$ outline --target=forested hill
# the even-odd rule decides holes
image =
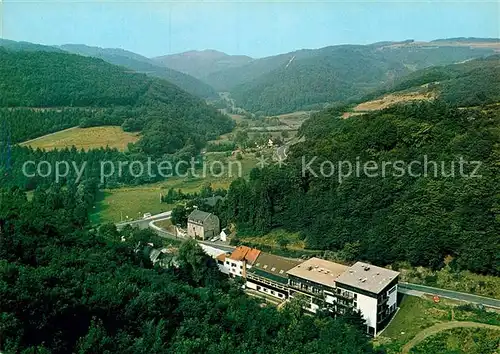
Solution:
[[[384,42],[363,46],[346,45],[327,47],[314,50],[303,50],[255,60],[248,64],[237,68],[231,68],[210,74],[204,80],[221,91],[230,91],[237,104],[248,110],[271,115],[309,108],[320,109],[327,103],[333,103],[347,99],[356,99],[371,91],[380,85],[387,84],[417,70],[432,66],[450,64],[493,54],[496,47],[471,47],[460,44],[447,43],[416,43],[409,41],[397,43]]]
[[[251,57],[243,55],[231,55],[215,50],[209,50],[197,51],[196,50],[175,54],[162,56],[153,58],[155,62],[175,70],[189,74],[200,79],[204,78],[215,72],[236,67],[240,67],[254,60]]]
[[[232,89],[231,93],[237,104],[250,111],[268,115],[272,115],[300,110],[319,109],[323,103],[344,101],[359,94],[368,88],[372,88],[395,77],[401,76],[409,71],[403,64],[393,61],[386,60],[383,54],[376,51],[367,51],[365,46],[346,46],[344,47],[333,47],[326,50],[320,55],[302,59],[291,59],[279,68],[248,83],[243,84]]]
[[[62,49],[69,52],[82,55],[100,58],[112,64],[123,66],[131,70],[164,79],[178,86],[187,92],[199,97],[211,99],[218,98],[217,93],[214,88],[190,75],[165,67],[150,59],[132,52],[120,49],[103,48],[86,46],[86,45],[67,44],[59,47]]]
[[[497,108],[457,109],[440,101],[395,106],[378,112],[341,119],[342,109],[331,109],[318,113],[304,123],[300,133],[305,137],[305,141],[292,146],[288,155],[287,166],[280,168],[276,166],[253,171],[250,181],[238,180],[231,185],[221,215],[238,225],[238,231],[263,235],[275,228],[284,228],[293,232],[300,232],[308,247],[333,251],[348,261],[362,259],[381,265],[407,260],[414,265],[441,267],[446,256],[453,256],[452,267],[484,273],[500,275],[500,219],[498,197],[500,186],[500,130],[500,112]]]
[[[122,125],[126,131],[142,131],[142,139],[137,143],[143,152],[156,155],[174,152],[188,145],[195,149],[201,148],[204,142],[232,129],[234,123],[230,118],[222,115],[202,101],[166,81],[131,72],[123,68],[109,64],[100,59],[65,53],[47,52],[8,51],[0,47],[0,107],[9,107],[1,110],[2,117],[6,118],[12,132],[16,131],[24,132],[17,135],[19,140],[33,138],[32,127],[38,133],[49,133],[55,129],[48,122],[44,127],[45,131],[40,131],[40,123],[38,119],[43,116],[57,122],[57,126],[62,128],[65,124],[85,126],[96,125]],[[29,107],[38,108],[55,108],[51,110],[29,109]],[[23,114],[22,109],[28,109],[29,114]],[[80,119],[75,123],[74,118]]]
[[[14,41],[0,38],[0,47],[4,47],[6,49],[14,51],[39,51],[60,52],[64,51],[56,47],[20,41]]]
[[[180,245],[175,267],[164,269],[153,265],[150,259],[151,245],[159,250],[167,245],[151,231],[128,227],[119,233],[113,224],[91,229],[86,212],[92,208],[97,185],[87,181],[77,186],[72,184],[63,189],[57,186],[35,191],[31,201],[26,201],[26,194],[18,189],[0,192],[0,352],[7,354],[16,353],[60,354],[75,353],[153,353],[157,354],[186,353],[260,353],[329,354],[334,353],[367,354],[384,353],[381,348],[374,349],[366,335],[359,315],[345,315],[334,319],[326,315],[320,319],[301,313],[301,302],[290,302],[278,310],[272,306],[263,308],[260,302],[244,293],[239,282],[230,282],[217,268],[215,261],[192,240]]]
[[[103,107],[114,105],[134,105],[147,92],[151,82],[146,76],[126,73],[122,68],[107,64],[101,60],[70,54],[51,52],[12,52],[0,49],[0,59],[2,63],[0,70],[1,84],[0,107],[50,107],[71,106],[82,107],[86,106]]]
[[[404,77],[364,97],[359,101],[364,101],[369,100],[387,93],[409,90],[433,91],[442,99],[452,104],[463,106],[472,106],[496,103],[500,102],[500,55],[496,54],[488,57],[445,66],[438,66],[419,70]]]

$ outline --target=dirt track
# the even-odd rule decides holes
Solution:
[[[401,354],[406,354],[415,346],[421,342],[425,339],[442,331],[454,328],[484,328],[496,330],[500,330],[500,326],[496,326],[487,324],[473,322],[461,321],[451,321],[449,322],[439,323],[435,325],[425,329],[420,332],[402,348]]]

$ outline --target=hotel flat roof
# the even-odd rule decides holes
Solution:
[[[335,280],[340,287],[343,284],[368,291],[372,293],[378,294],[400,274],[399,272],[375,266],[362,262],[357,262]]]
[[[314,257],[306,261],[289,270],[287,274],[308,280],[317,283],[332,287],[334,287],[336,279],[349,268],[347,266],[318,258]]]

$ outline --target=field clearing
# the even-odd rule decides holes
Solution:
[[[211,168],[207,168],[207,174],[204,178],[201,170],[197,172],[200,177],[173,177],[161,182],[133,187],[127,187],[104,190],[96,205],[91,217],[92,223],[118,222],[127,219],[140,219],[144,213],[148,213],[155,214],[167,211],[172,209],[175,205],[160,203],[160,194],[165,195],[170,188],[179,189],[186,193],[191,193],[199,191],[205,184],[210,183],[213,189],[227,189],[232,181],[237,178],[239,173],[237,163],[241,164],[242,177],[247,177],[252,168],[256,167],[257,160],[254,154],[243,154],[243,160],[239,161],[232,157],[225,157],[224,153],[211,153],[206,155],[206,160],[209,167],[212,161],[221,161],[226,167],[231,161],[232,171],[232,176],[229,176],[229,169],[227,173],[220,177],[211,176],[209,172]]]
[[[249,119],[242,115],[236,114],[229,114],[229,115],[236,123],[240,123],[246,121],[246,122],[250,122],[253,121]]]
[[[292,127],[300,127],[301,124],[305,121],[310,118],[311,114],[315,112],[313,111],[299,111],[295,112],[276,116],[282,124]]]
[[[500,344],[500,335],[497,330],[488,328],[453,328],[436,334],[427,338],[409,350],[409,353],[417,354],[438,353],[475,354],[495,354],[499,348]]]
[[[77,127],[50,134],[21,143],[20,146],[29,146],[35,149],[37,148],[49,150],[67,148],[74,146],[78,149],[90,150],[108,146],[111,148],[116,148],[122,151],[126,150],[129,143],[134,143],[138,141],[140,137],[137,133],[124,132],[121,127],[113,126],[102,126],[98,127],[83,128]]]
[[[368,101],[357,105],[354,109],[355,112],[361,112],[377,110],[381,110],[398,103],[422,100],[430,100],[435,98],[435,94],[431,92],[427,93],[413,92],[408,92],[410,93],[390,94],[385,96],[379,99]]]
[[[248,134],[251,139],[252,139],[256,136],[264,134],[269,135],[273,138],[282,138],[282,132],[280,131],[263,132],[249,131]],[[297,135],[298,131],[296,130],[287,130],[288,138],[286,139],[293,138]]]
[[[299,238],[299,233],[292,233],[281,229],[276,229],[267,234],[262,236],[240,236],[241,240],[245,242],[249,242],[256,245],[262,245],[271,247],[276,248],[280,248],[280,240],[287,240],[286,248],[292,250],[305,250],[305,242]]]
[[[496,49],[500,51],[500,41],[491,42],[487,41],[483,42],[477,41],[458,41],[448,40],[450,41],[426,42],[421,42],[417,41],[410,43],[399,43],[391,44],[384,47],[395,47],[393,48],[400,47],[446,47],[450,46],[455,47],[460,47],[483,48],[487,48]]]
[[[374,344],[383,344],[387,349],[389,354],[395,354],[400,352],[404,345],[411,341],[417,334],[430,327],[437,324],[450,323],[450,321],[458,321],[484,323],[497,326],[500,325],[500,313],[493,311],[487,311],[463,307],[464,303],[452,300],[443,299],[438,303],[434,303],[431,296],[418,297],[399,294],[401,301],[399,305],[400,309],[392,320],[382,333],[374,340]]]
[[[166,220],[163,220],[155,222],[153,223],[157,226],[171,233],[175,233],[175,228],[174,228],[170,219]]]

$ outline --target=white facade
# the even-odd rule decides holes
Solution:
[[[230,268],[225,265],[227,264],[220,264],[218,261],[218,267],[219,271],[220,271],[225,274],[229,274],[230,272]]]
[[[225,231],[226,230],[222,230],[220,234],[220,240],[224,242],[228,241],[227,240],[227,236],[228,236]]]
[[[377,299],[375,298],[360,294],[355,294],[357,295],[357,299],[355,308],[360,311],[361,315],[366,321],[366,325],[369,327],[373,327],[376,334],[377,330]]]
[[[278,299],[283,300],[287,297],[281,292],[275,291],[275,290],[260,284],[256,284],[251,281],[252,280],[247,280],[245,286],[246,284],[246,289],[247,288],[260,292],[264,293],[277,298]]]
[[[243,261],[239,261],[228,258],[226,258],[225,263],[225,267],[229,269],[229,274],[240,277],[245,276],[245,270],[251,268],[251,266],[245,263],[247,262]],[[242,268],[246,265],[246,269]]]
[[[395,311],[397,308],[397,291],[398,285],[396,284],[395,286],[388,290],[387,294],[389,297],[388,302],[389,310],[391,313]]]
[[[378,297],[370,296],[360,293],[339,288],[340,292],[340,295],[350,298],[354,309],[358,310],[366,322],[366,327],[373,327],[374,337],[380,329],[380,318],[385,319],[397,309],[397,284],[389,289],[379,294]],[[384,301],[387,301],[387,308],[383,307],[382,305]],[[337,301],[341,302],[342,298],[340,297]]]

